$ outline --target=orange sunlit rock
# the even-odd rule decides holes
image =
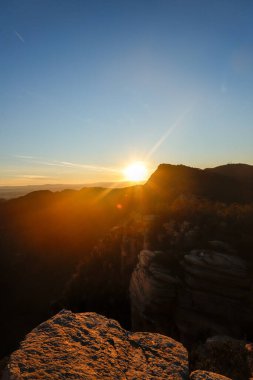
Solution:
[[[20,348],[11,355],[4,379],[9,380],[33,379],[31,380],[48,379],[61,380],[66,378],[79,379],[147,379],[167,380],[172,379],[185,379],[188,374],[188,357],[187,352],[183,345],[168,337],[158,334],[146,333],[132,333],[123,329],[117,321],[109,319],[95,313],[74,313],[64,310],[40,325],[29,334],[21,344]]]

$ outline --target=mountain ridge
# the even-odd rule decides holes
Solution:
[[[166,176],[171,175],[173,180],[175,175],[182,174],[193,180],[212,173],[218,182],[219,178],[224,177],[237,181],[241,184],[245,181],[251,183],[253,193],[253,165],[242,163],[230,163],[210,168],[205,168],[203,169],[181,164],[171,164],[163,163],[158,165],[157,169],[152,173],[146,183],[149,184],[155,176],[156,178],[158,173],[162,173],[166,171]],[[52,184],[34,185],[12,186],[0,186],[0,199],[5,200],[21,197],[32,192],[48,190],[52,192],[61,192],[67,190],[74,190],[79,191],[85,188],[110,188],[115,189],[135,186],[135,183],[127,181],[121,182],[99,182],[84,184]],[[145,183],[137,183],[137,185],[145,185]]]
[[[151,176],[145,185],[155,192],[161,194],[159,196],[172,198],[176,196],[180,193],[188,196],[193,195],[210,198],[210,199],[223,202],[238,202],[243,203],[252,201],[253,197],[253,165],[241,164],[238,171],[238,164],[229,164],[220,166],[215,168],[203,169],[195,168],[183,165],[160,164],[155,172]],[[245,180],[245,175],[241,175],[237,174],[240,169],[252,173],[250,177],[248,175]]]

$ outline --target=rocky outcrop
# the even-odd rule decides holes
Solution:
[[[167,335],[173,335],[172,329],[173,327],[173,318],[177,292],[177,288],[180,282],[179,280],[173,271],[173,259],[168,257],[164,252],[158,251],[142,250],[139,255],[139,261],[137,266],[132,275],[130,286],[130,293],[132,313],[132,328],[135,330],[158,331]],[[168,263],[167,267],[165,268],[163,258],[166,258]]]
[[[193,372],[192,372],[190,376],[190,380],[232,380],[232,379],[219,374],[207,371],[202,371],[198,370]]]
[[[252,316],[253,308],[251,292],[252,286],[252,280],[249,275],[247,265],[243,260],[236,256],[231,248],[220,242],[210,242],[211,249],[192,250],[184,256],[180,263],[175,263],[175,259],[169,251],[144,250],[140,252],[138,265],[133,273],[130,286],[130,295],[132,307],[132,323],[134,330],[145,329],[149,331],[154,331],[170,335],[189,346],[197,340],[217,335],[228,335],[238,338],[251,335],[253,331],[253,323]]]
[[[184,271],[184,287],[179,293],[177,302],[176,323],[180,331],[182,340],[186,342],[191,342],[195,341],[196,337],[206,337],[216,335],[228,335],[236,337],[243,337],[251,330],[253,322],[250,318],[251,300],[251,285],[252,281],[249,275],[246,263],[238,257],[233,255],[212,250],[193,250],[189,254],[185,255],[182,264]]]
[[[3,376],[1,380],[39,380],[52,379],[56,380],[67,379],[129,379],[160,379],[176,379],[188,379],[188,368],[187,351],[181,344],[168,337],[157,334],[145,333],[132,333],[125,330],[115,321],[94,313],[85,313],[75,314],[69,311],[62,311],[36,328],[26,336],[19,349],[12,354]]]

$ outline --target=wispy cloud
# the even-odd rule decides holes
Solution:
[[[35,157],[34,156],[26,155],[14,155],[15,158],[28,159],[35,159]]]
[[[21,37],[23,36],[19,34],[21,33],[18,33],[15,29],[14,32],[17,38],[23,43],[25,43],[25,41],[23,37]]]
[[[32,156],[26,155],[15,155],[14,157],[31,162],[36,164],[48,166],[64,167],[69,168],[80,168],[93,171],[97,171],[102,172],[104,171],[117,173],[121,172],[121,169],[114,168],[105,166],[93,165],[89,164],[77,163],[66,161],[60,161],[52,160],[54,161],[49,161]]]
[[[68,167],[76,167],[85,169],[89,170],[102,171],[117,172],[121,171],[119,169],[108,167],[94,165],[84,164],[75,163],[62,161],[58,163],[60,164],[60,165]]]
[[[18,175],[15,177],[20,178],[28,179],[37,180],[53,179],[55,179],[55,177],[53,177],[40,175],[36,175],[24,174],[22,175]]]

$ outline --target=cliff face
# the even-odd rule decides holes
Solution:
[[[150,331],[154,331],[174,336],[173,329],[175,329],[174,317],[177,294],[180,283],[179,278],[170,266],[164,267],[159,260],[166,255],[161,251],[142,250],[139,255],[139,261],[137,266],[132,275],[130,286],[130,293],[132,316],[132,328],[135,330]]]
[[[247,263],[238,257],[212,249],[208,250],[194,250],[184,256],[182,263],[184,269],[183,286],[179,293],[177,302],[176,319],[181,335],[183,341],[194,341],[198,336],[227,335],[242,338],[246,336],[251,337],[253,330],[253,321],[251,317],[253,311],[252,296],[251,290],[252,286],[252,279],[249,274]]]
[[[230,254],[217,251],[213,249],[193,250],[186,254],[177,267],[167,252],[144,250],[140,252],[138,265],[133,273],[130,285],[130,295],[132,306],[132,326],[136,330],[154,331],[174,336],[185,344],[190,346],[198,340],[219,334],[237,337],[252,336],[253,328],[252,314],[253,310],[251,287],[252,289],[252,282],[247,269],[247,264],[240,258]]]
[[[19,349],[12,354],[1,380],[20,380],[28,379],[33,380],[52,379],[56,380],[67,379],[111,379],[160,379],[179,379],[188,379],[188,368],[187,351],[181,344],[168,337],[157,334],[145,333],[132,333],[125,330],[115,321],[94,313],[87,313],[75,314],[69,311],[62,311],[49,320],[41,324],[30,333],[21,344]]]

